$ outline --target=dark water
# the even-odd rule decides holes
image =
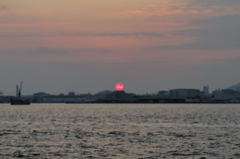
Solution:
[[[70,159],[81,158],[142,158],[150,159],[161,158],[177,158],[195,159],[214,158],[219,159],[224,158],[231,159],[236,159],[240,158],[240,105],[113,105],[66,105],[62,104],[48,105],[44,104],[42,105],[18,106],[0,105],[0,158],[37,158],[49,159],[62,158]]]

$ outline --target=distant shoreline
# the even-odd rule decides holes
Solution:
[[[207,102],[203,103],[200,102],[196,103],[197,102],[193,103],[188,102],[182,103],[152,103],[148,102],[150,103],[145,102],[141,103],[125,102],[85,102],[73,103],[75,102],[71,103],[56,103],[58,102],[54,103],[53,102],[51,103],[46,103],[48,102],[42,103],[33,103],[35,102],[31,103],[32,104],[62,104],[71,105],[75,105],[90,104],[88,105],[95,104],[108,104],[106,105],[115,104],[127,104],[132,105],[136,104],[143,105],[141,104],[157,105],[171,104],[175,105],[176,104],[201,104],[205,105],[210,104],[212,105],[217,104],[221,105],[224,104],[232,105],[233,104],[240,104],[240,102],[225,102],[219,103],[221,102],[215,103],[211,102],[205,103]],[[9,104],[9,105],[12,103],[0,103],[0,105]]]
[[[202,92],[196,89],[174,89],[176,90],[165,91],[161,91],[157,94],[150,94],[140,95],[123,91],[103,91],[96,94],[89,94],[91,93],[83,94],[75,94],[74,92],[70,92],[66,94],[53,95],[42,92],[36,93],[32,95],[26,96],[0,96],[0,103],[10,103],[13,99],[17,99],[21,101],[28,101],[31,103],[55,103],[78,104],[87,104],[91,103],[102,104],[115,104],[119,103],[134,104],[172,104],[170,103],[177,104],[233,104],[240,104],[240,93],[232,90],[227,90],[217,91],[210,94]]]

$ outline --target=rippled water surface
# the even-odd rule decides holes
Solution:
[[[130,158],[145,158],[149,159],[162,158],[180,158],[195,159],[214,158],[218,159],[225,158],[240,159],[240,105],[140,105],[115,104],[103,105],[71,105],[59,104],[45,105],[47,104],[37,105],[34,104],[30,106],[20,106],[0,105],[0,158],[42,158],[46,159],[59,158],[73,159],[78,158],[117,158],[121,159]]]

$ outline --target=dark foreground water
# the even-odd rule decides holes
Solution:
[[[0,105],[0,159],[17,158],[39,158],[48,159],[57,158],[61,159],[94,158],[116,158],[120,159],[137,158],[146,159],[165,158],[169,159],[176,158],[198,159],[211,158],[222,159],[220,158],[236,159],[240,158],[240,105],[137,105],[117,105],[113,104],[109,105],[66,105],[62,104],[46,105],[34,105],[28,106],[20,106]]]

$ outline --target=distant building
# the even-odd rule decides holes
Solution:
[[[64,93],[61,93],[57,96],[64,97],[65,96]]]
[[[69,91],[68,96],[76,96],[76,93],[74,92],[70,92]]]
[[[240,92],[229,89],[219,90],[219,89],[212,92],[214,93],[212,93],[215,99],[231,100],[239,100],[240,102]]]
[[[170,90],[170,95],[171,97],[184,98],[196,98],[201,96],[201,91],[197,89],[172,89],[174,90]]]
[[[158,96],[163,97],[168,97],[169,95],[169,91],[159,91],[158,94]]]
[[[43,97],[50,96],[50,94],[43,92],[39,92],[32,95],[35,97]]]
[[[202,91],[204,95],[208,96],[210,93],[209,89],[209,85],[205,86],[204,86]]]
[[[97,99],[105,99],[108,95],[113,93],[113,91],[105,90],[100,92],[99,92],[94,95],[94,98]]]
[[[6,96],[4,96],[3,92],[0,91],[0,103],[4,103],[9,102],[9,98]]]
[[[136,95],[132,93],[127,93],[124,91],[114,91],[114,92],[106,94],[107,95],[103,98],[100,98],[96,99],[96,101],[101,102],[108,102],[106,103],[111,102],[109,103],[116,102],[131,102],[135,100]]]

